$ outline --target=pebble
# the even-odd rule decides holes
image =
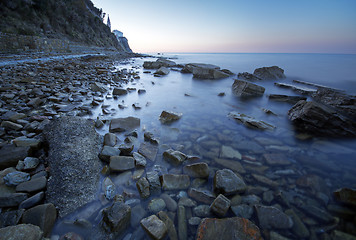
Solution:
[[[19,184],[30,180],[30,175],[27,173],[26,173],[19,171],[13,171],[15,172],[8,173],[3,179],[6,185],[11,186],[15,186],[19,185]]]

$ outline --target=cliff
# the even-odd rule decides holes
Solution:
[[[102,18],[102,10],[97,9],[90,0],[0,0],[0,37],[5,43],[1,44],[10,48],[16,48],[17,45],[21,45],[21,41],[25,42],[29,39],[35,39],[25,48],[34,49],[38,47],[32,42],[39,42],[39,39],[55,39],[63,45],[74,42],[73,43],[92,46],[115,48],[120,51],[126,51],[116,38],[111,32],[110,28],[103,23]],[[16,38],[13,36],[19,36],[19,43],[13,43],[11,40]]]
[[[113,30],[113,33],[116,37],[120,45],[123,49],[125,52],[132,53],[132,51],[128,43],[128,41],[126,37],[124,37],[122,32],[117,30]]]

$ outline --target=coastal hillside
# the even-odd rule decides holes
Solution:
[[[101,9],[96,8],[90,0],[2,0],[0,3],[0,27],[1,37],[14,35],[31,36],[34,38],[44,38],[55,39],[83,44],[90,46],[107,47],[114,47],[120,51],[124,51],[121,45],[116,38],[111,32],[110,28],[104,24],[102,20],[103,14]]]

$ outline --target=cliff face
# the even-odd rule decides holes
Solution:
[[[102,11],[96,8],[90,0],[0,0],[0,32],[3,34],[27,35],[37,37],[44,37],[67,40],[87,45],[105,47],[114,47],[120,51],[125,51],[109,28],[102,21]]]

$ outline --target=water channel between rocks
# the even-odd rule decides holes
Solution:
[[[344,231],[349,232],[354,220],[352,216],[345,219],[339,218],[341,208],[333,199],[332,193],[340,187],[356,187],[355,140],[334,140],[318,138],[307,138],[303,135],[297,135],[286,114],[293,104],[282,102],[275,102],[268,99],[267,94],[278,94],[297,95],[290,90],[276,87],[273,81],[266,80],[257,83],[266,88],[265,96],[245,100],[232,95],[231,88],[234,77],[218,80],[203,80],[193,79],[191,74],[185,74],[171,70],[168,75],[156,78],[152,74],[155,70],[145,74],[141,64],[149,59],[135,59],[133,63],[116,65],[118,70],[126,68],[130,71],[138,71],[140,78],[129,83],[125,88],[132,88],[127,94],[114,99],[110,90],[101,106],[96,107],[89,118],[107,120],[131,116],[140,118],[140,125],[136,130],[138,136],[132,152],[137,152],[144,139],[144,132],[151,132],[159,142],[157,155],[154,161],[147,160],[146,167],[105,175],[100,173],[102,181],[108,175],[116,187],[116,192],[124,197],[125,203],[131,206],[131,225],[120,237],[127,239],[149,239],[140,226],[141,219],[157,213],[151,203],[161,198],[163,194],[167,194],[177,203],[181,202],[185,208],[187,231],[187,239],[195,239],[200,218],[217,216],[206,210],[206,205],[211,205],[187,195],[190,188],[202,189],[213,192],[213,179],[216,171],[227,168],[231,169],[246,182],[247,188],[245,192],[230,196],[231,206],[225,217],[238,216],[248,218],[260,227],[254,205],[274,206],[278,209],[295,213],[306,228],[305,238],[311,238],[337,228]],[[183,174],[183,165],[202,162],[209,165],[209,177],[204,179],[190,177],[190,185],[188,189],[166,191],[162,189],[145,199],[141,198],[136,186],[137,179],[155,170],[159,174]],[[53,236],[75,231],[86,239],[90,239],[93,235],[87,225],[99,225],[101,221],[101,211],[113,203],[105,199],[103,190],[100,183],[97,200],[68,216],[58,220],[52,233]],[[273,130],[262,131],[248,128],[228,116],[229,112],[239,112],[266,122],[277,127]],[[187,155],[199,157],[185,161],[182,165],[174,166],[161,156],[168,149],[178,150]],[[163,109],[183,114],[181,119],[170,124],[163,124],[158,120]],[[175,229],[179,230],[177,207],[167,206],[155,206],[160,210],[166,211],[174,219]],[[294,228],[278,229],[272,227],[271,231],[295,239],[298,234]],[[132,131],[117,133],[118,145],[123,144],[127,134]],[[105,125],[96,131],[103,136],[109,132],[109,120]],[[284,68],[287,78],[278,82],[291,83],[293,79],[288,76],[288,68]],[[267,114],[262,109],[270,109],[274,114]],[[346,215],[355,213],[350,209],[346,209]],[[146,92],[139,94],[138,89],[145,89]],[[315,206],[321,213],[311,210]],[[135,103],[139,105],[139,109],[132,107]],[[236,73],[241,70],[229,69]],[[185,197],[190,197],[189,204]],[[225,92],[224,96],[217,95]]]

